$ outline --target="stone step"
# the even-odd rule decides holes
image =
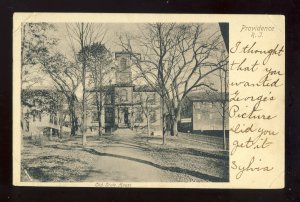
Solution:
[[[119,135],[126,135],[135,134],[135,132],[128,128],[118,128],[117,130],[113,132],[114,134]]]

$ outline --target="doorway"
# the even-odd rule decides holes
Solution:
[[[124,108],[124,124],[128,126],[129,125],[129,121],[128,116],[129,118],[128,114],[129,116],[128,108]]]

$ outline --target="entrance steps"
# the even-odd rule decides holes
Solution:
[[[128,128],[116,128],[118,129],[114,131],[113,134],[120,135],[132,135],[136,134],[136,132]]]

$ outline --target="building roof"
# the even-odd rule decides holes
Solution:
[[[128,51],[122,50],[123,51],[118,51],[114,52],[114,54],[115,58],[126,55],[126,56],[130,57],[131,60],[132,58],[131,52],[130,54]],[[141,54],[139,53],[133,53],[135,57],[136,57],[140,58],[141,56]]]
[[[134,88],[134,92],[156,92],[155,89],[154,89],[148,85],[135,85]]]
[[[213,92],[209,91],[211,92],[193,92],[188,94],[187,97],[190,101],[195,102],[199,101],[200,102],[206,101],[207,102],[215,102],[224,100],[224,97],[228,102],[229,97],[227,92],[226,95],[223,93],[217,92]]]

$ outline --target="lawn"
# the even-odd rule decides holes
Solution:
[[[94,156],[89,154],[81,149],[80,141],[75,139],[76,140],[67,141],[63,142],[59,141],[49,141],[45,142],[44,146],[40,146],[35,144],[29,140],[25,140],[22,152],[21,168],[22,170],[21,181],[40,181],[45,182],[49,181],[54,182],[71,182],[80,181],[86,177],[92,168],[93,161],[95,160]]]
[[[220,140],[213,139],[213,143],[206,142],[207,137],[198,139],[195,135],[192,139],[186,136],[172,137],[168,136],[166,145],[162,145],[162,138],[155,136],[148,137],[140,134],[138,135],[131,134],[127,135],[111,135],[100,137],[89,137],[85,148],[81,144],[81,137],[69,139],[47,141],[41,146],[32,140],[26,139],[23,142],[21,163],[22,167],[21,176],[21,181],[60,182],[77,182],[84,181],[93,172],[102,179],[100,175],[108,175],[103,172],[101,164],[103,156],[113,158],[112,161],[108,160],[106,166],[109,170],[110,166],[115,167],[112,163],[114,159],[125,159],[139,163],[151,165],[156,168],[160,169],[163,174],[161,180],[169,182],[204,182],[208,181],[217,182],[225,182],[229,180],[228,155],[228,151],[222,150],[222,145]],[[126,173],[119,173],[121,179]],[[141,170],[135,170],[135,172],[144,172]],[[116,170],[117,174],[120,171]]]

